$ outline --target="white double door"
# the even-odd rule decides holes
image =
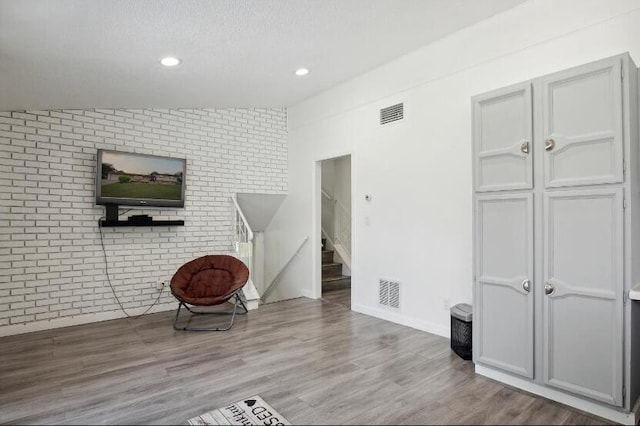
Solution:
[[[544,384],[614,405],[622,406],[623,316],[623,188],[623,160],[620,63],[619,59],[599,62],[540,79],[535,86],[540,90],[536,106],[532,101],[532,83],[527,83],[474,98],[475,259],[474,324],[475,331],[474,350],[476,362],[531,379],[542,377]],[[542,372],[535,372],[535,353],[542,354]],[[541,120],[536,126],[543,134],[533,139],[534,116]],[[542,342],[535,341],[538,326]],[[535,243],[542,244],[542,250],[536,250]],[[536,318],[535,312],[542,312],[542,318]],[[542,345],[541,353],[535,346]]]

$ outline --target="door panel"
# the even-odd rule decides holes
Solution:
[[[551,293],[543,296],[543,347],[544,380],[546,384],[611,404],[622,406],[623,276],[623,223],[622,188],[609,188],[598,190],[546,192],[544,199],[545,224],[544,259],[544,280]]]
[[[545,187],[555,187],[623,182],[622,105],[621,64],[619,59],[602,61],[542,78],[542,102],[544,137],[544,163]]]
[[[511,194],[507,195],[477,196],[476,213],[476,270],[474,327],[477,333],[474,348],[476,362],[499,368],[529,378],[533,378],[533,201],[532,194]]]
[[[491,191],[532,188],[532,109],[531,88],[530,84],[526,83],[474,98],[474,147],[475,189],[479,191]]]

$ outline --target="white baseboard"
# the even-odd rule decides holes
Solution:
[[[53,329],[115,319],[127,317],[121,310],[115,311],[103,312],[73,316],[48,320],[31,322],[23,324],[17,324],[4,326],[0,327],[0,337]],[[170,303],[159,304],[150,309],[148,313],[153,313],[173,310],[177,309],[177,302],[174,301]],[[144,313],[147,308],[142,307],[127,310],[132,317]]]
[[[353,311],[376,317],[382,319],[399,324],[444,337],[450,338],[450,329],[449,327],[424,321],[414,318],[409,317],[383,309],[378,309],[358,304],[353,304],[352,309]]]
[[[636,425],[636,420],[638,417],[638,403],[634,412],[627,413],[614,408],[608,407],[567,394],[541,385],[530,381],[518,378],[509,374],[498,371],[491,368],[475,364],[475,372],[480,375],[490,378],[523,390],[578,409],[612,421],[624,425]]]
[[[302,289],[301,292],[301,296],[304,297],[311,299],[318,299],[313,293],[310,289]]]

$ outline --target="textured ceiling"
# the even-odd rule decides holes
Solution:
[[[76,108],[164,108],[289,106],[453,32],[519,4],[522,0],[135,0],[0,0],[0,110]],[[163,68],[158,61],[167,54],[180,57],[184,62],[176,68]],[[304,78],[294,77],[294,70],[302,66],[310,68],[312,72]]]

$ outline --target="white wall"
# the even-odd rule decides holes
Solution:
[[[335,234],[335,216],[334,207],[336,163],[334,159],[322,161],[321,166],[321,186],[324,193],[331,197],[330,199],[324,194],[321,198],[321,224],[323,233],[323,237],[327,237],[328,241],[329,249],[333,249],[333,241]]]
[[[95,205],[95,185],[96,149],[101,148],[187,158],[186,203],[183,209],[137,209],[123,216],[144,212],[156,218],[185,219],[185,227],[135,227],[103,228],[107,257],[113,284],[120,299],[130,313],[139,314],[157,298],[157,281],[169,282],[176,269],[187,261],[204,254],[232,252],[234,210],[229,195],[240,192],[285,193],[287,185],[286,109],[226,109],[222,110],[97,110],[0,112],[0,335],[123,316],[107,283],[97,221],[104,213],[104,207]],[[158,309],[175,309],[176,305],[167,287]]]
[[[350,217],[351,209],[351,159],[348,155],[347,157],[341,157],[334,160],[335,166],[335,171],[334,196],[338,203],[345,207],[345,210]]]
[[[351,204],[352,200],[351,183],[351,156],[346,156],[332,160],[335,162],[334,211],[334,244],[336,253],[336,261],[343,264],[342,271],[342,275],[351,276],[350,266],[351,264],[351,229],[352,215]]]
[[[470,96],[541,75],[627,51],[638,61],[640,56],[640,2],[629,0],[604,1],[584,0],[532,0],[513,9],[484,21],[321,94],[289,109],[289,196],[273,221],[269,232],[280,237],[280,247],[292,247],[301,236],[310,235],[313,243],[299,255],[282,285],[293,294],[317,296],[314,287],[319,275],[314,257],[319,255],[314,234],[319,201],[315,195],[318,160],[351,153],[353,170],[354,256],[352,273],[353,309],[443,335],[449,335],[449,313],[443,302],[471,302],[472,292],[471,118]],[[377,303],[377,278],[397,279],[402,283],[401,313],[381,309]],[[378,109],[404,101],[405,121],[380,127]],[[372,202],[364,201],[364,194],[372,194]]]
[[[324,195],[321,199],[322,207],[321,217],[322,225],[322,230],[324,230],[333,244],[338,231],[338,218],[336,214],[336,209],[343,208],[347,217],[351,217],[351,160],[349,156],[331,159],[325,160],[321,162],[321,182],[322,189],[331,199]]]

